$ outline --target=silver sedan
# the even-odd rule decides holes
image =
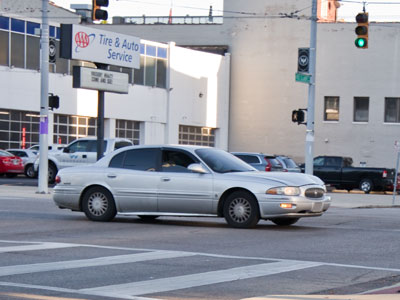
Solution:
[[[91,166],[65,168],[58,172],[53,198],[57,206],[77,211],[83,211],[91,221],[110,221],[117,215],[133,215],[149,219],[165,216],[207,216],[224,217],[229,225],[239,228],[254,227],[260,219],[269,220],[278,225],[292,225],[302,217],[320,216],[330,207],[331,199],[326,194],[324,183],[317,177],[305,174],[277,172],[260,172],[233,155],[225,151],[209,147],[160,145],[162,146],[133,146],[122,148],[106,156]]]

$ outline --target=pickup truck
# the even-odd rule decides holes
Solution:
[[[314,158],[313,173],[328,185],[341,189],[345,189],[349,191],[353,189],[359,189],[368,194],[370,191],[393,191],[393,188],[395,176],[395,169],[362,167],[352,167],[353,160],[349,157],[333,156],[319,156]]]
[[[97,162],[97,138],[81,138],[72,142],[61,150],[48,151],[48,183],[54,183],[57,172],[61,169],[67,167],[88,165]],[[130,140],[121,138],[106,138],[104,141],[104,156],[117,149],[127,146],[134,145]],[[34,168],[35,172],[38,172],[40,158],[38,157],[34,163]]]

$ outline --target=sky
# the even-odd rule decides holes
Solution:
[[[109,0],[109,6],[107,9],[110,21],[113,16],[168,16],[171,8],[173,16],[183,16],[187,15],[196,16],[207,16],[209,12],[209,7],[213,5],[213,11],[214,15],[221,15],[223,8],[223,0]],[[350,22],[355,22],[355,16],[363,10],[363,3],[365,3],[365,8],[369,15],[369,21],[400,21],[400,0],[373,0],[369,1],[363,0],[339,0],[341,5],[338,11],[338,20]],[[51,0],[56,4],[65,8],[70,9],[71,4],[91,4],[92,0]]]
[[[149,16],[168,16],[172,6],[172,16],[184,16],[188,14],[192,16],[208,16],[210,6],[213,6],[213,11],[214,15],[222,15],[223,0],[109,0],[109,5],[107,9],[110,19],[114,16],[140,16],[144,15]],[[69,9],[71,4],[92,4],[92,0],[51,0],[56,4],[65,8]]]

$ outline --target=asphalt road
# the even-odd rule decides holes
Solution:
[[[58,209],[53,203],[50,195],[35,194],[35,180],[0,178],[0,299],[150,299],[239,299],[258,296],[290,294],[357,294],[393,285],[400,281],[399,237],[400,229],[400,209],[387,207],[369,208],[347,208],[343,205],[333,205],[324,216],[315,218],[304,218],[293,226],[279,227],[262,220],[255,229],[247,230],[229,228],[223,219],[205,218],[161,218],[149,223],[135,217],[117,217],[112,223],[89,222],[82,213]],[[364,197],[357,194],[337,195],[343,197]],[[381,194],[379,198],[393,196]]]

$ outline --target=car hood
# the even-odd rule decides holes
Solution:
[[[302,173],[277,172],[252,171],[253,172],[235,172],[222,174],[233,179],[231,180],[238,180],[255,181],[253,180],[262,181],[266,181],[273,182],[277,185],[297,186],[308,185],[313,184],[324,185],[322,180],[315,176]]]

